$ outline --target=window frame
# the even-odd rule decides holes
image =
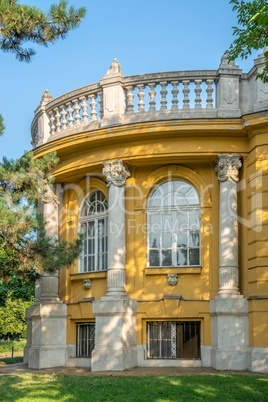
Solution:
[[[76,325],[76,357],[91,357],[93,349],[94,349],[95,345],[95,322],[77,322]],[[82,332],[82,328],[86,330]],[[85,336],[84,332],[86,332]],[[81,344],[84,343],[84,345]]]
[[[83,232],[87,234],[83,240],[84,244],[79,259],[79,273],[102,272],[107,270],[108,256],[108,201],[104,193],[100,189],[96,189],[87,194],[82,201],[79,216],[79,233]],[[103,200],[96,200],[96,203],[99,202],[103,203],[103,211],[82,215],[84,209],[90,210],[92,202],[90,204],[90,198],[96,194],[101,195]],[[99,240],[102,239],[104,243],[103,250],[100,251],[100,245]],[[90,260],[93,261],[93,265],[89,264]],[[100,230],[104,230],[103,231],[100,236]],[[100,223],[102,224],[101,229],[100,228]],[[84,263],[86,258],[86,264]]]
[[[182,359],[201,360],[201,321],[193,320],[187,321],[146,321],[146,337],[147,359],[154,360],[175,360]]]
[[[196,187],[188,181],[181,178],[173,178],[175,179],[163,181],[155,187],[148,196],[146,209],[147,221],[147,268],[176,268],[201,267],[201,248],[200,244],[201,210],[200,198]],[[195,197],[198,202],[192,204],[162,205],[168,197],[176,198],[176,193],[174,190],[175,186],[186,185],[194,193]],[[163,196],[161,200],[161,205],[152,206],[153,198],[156,192],[160,192],[166,185],[171,185],[173,191]],[[158,245],[154,248],[151,243],[152,229],[156,223],[152,223],[155,215],[156,221],[160,219],[159,228],[159,232]],[[186,217],[186,222],[181,225],[185,225],[185,230],[176,230],[176,225],[182,216]],[[166,222],[169,222],[167,216],[170,215],[171,224],[169,225],[168,230],[164,230],[163,218],[166,214]],[[169,247],[164,246],[164,238],[170,234],[171,240]],[[153,254],[158,255],[158,263],[152,263],[152,258]],[[172,263],[165,263],[164,256],[166,253]],[[179,263],[179,252],[185,260],[183,264]],[[179,237],[186,239],[186,243],[178,243]],[[191,222],[191,215],[195,217],[196,223]],[[197,259],[195,264],[193,259]],[[157,241],[156,237],[153,241]],[[198,254],[194,251],[197,250]]]

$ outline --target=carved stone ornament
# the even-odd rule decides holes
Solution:
[[[219,154],[217,160],[217,164],[215,168],[215,170],[218,174],[218,181],[221,182],[227,181],[229,179],[236,183],[239,181],[239,169],[241,168],[242,164],[241,160],[241,156],[237,154],[230,155],[226,154]]]
[[[83,285],[84,289],[88,290],[91,289],[92,285],[92,283],[91,279],[87,278],[83,279]]]
[[[45,104],[49,103],[53,99],[49,91],[46,89],[43,94],[41,98],[41,104]]]
[[[108,188],[112,183],[116,186],[121,187],[125,185],[126,179],[130,176],[130,172],[128,171],[126,166],[122,160],[113,160],[115,161],[104,162],[103,164],[104,168],[103,169],[103,173],[106,177]]]
[[[221,58],[221,61],[220,68],[222,68],[239,67],[235,65],[235,61],[233,60],[229,60],[229,52],[230,51],[226,50]]]
[[[174,286],[177,285],[178,281],[178,275],[176,274],[167,274],[168,283],[170,286]]]
[[[57,204],[59,204],[59,200],[57,196],[49,184],[48,183],[45,187],[45,189],[43,194],[41,198],[41,199],[43,203],[48,204],[54,201]]]
[[[106,75],[122,75],[122,72],[121,67],[117,59],[115,57]]]

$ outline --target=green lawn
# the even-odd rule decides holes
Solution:
[[[0,367],[5,365],[8,364],[20,363],[23,362],[23,358],[22,356],[18,356],[16,357],[0,357]]]
[[[48,402],[101,402],[105,401],[114,402],[166,402],[185,401],[189,402],[196,401],[229,401],[233,402],[240,401],[259,402],[268,400],[268,376],[263,376],[247,374],[235,374],[159,376],[131,377],[103,376],[92,376],[84,377],[29,374],[0,376],[0,400],[6,402]]]

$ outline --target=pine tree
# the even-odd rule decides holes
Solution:
[[[68,1],[64,0],[60,0],[58,4],[52,4],[47,13],[33,6],[19,4],[17,0],[0,0],[0,48],[6,52],[13,52],[20,61],[30,61],[35,52],[33,48],[27,48],[22,45],[26,42],[32,42],[41,45],[46,46],[53,43],[59,38],[64,39],[69,31],[78,27],[86,13],[86,9],[83,7],[76,9],[72,6],[68,7]]]
[[[64,0],[60,0],[58,4],[52,4],[47,13],[33,6],[21,4],[16,0],[0,0],[0,49],[5,52],[9,52],[14,53],[19,61],[30,62],[35,53],[35,49],[25,47],[25,44],[32,43],[43,46],[47,46],[54,43],[58,39],[64,39],[69,31],[78,27],[82,21],[86,13],[85,7],[81,7],[77,9],[73,6],[68,7],[68,1]],[[3,117],[0,114],[0,136],[4,131]]]
[[[46,190],[48,184],[52,183],[53,177],[48,174],[59,161],[55,153],[51,153],[40,159],[35,159],[32,152],[28,152],[23,155],[23,157],[15,161],[4,158],[2,163],[0,163],[0,277],[7,279],[15,275],[25,279],[34,278],[46,271],[55,271],[59,269],[63,266],[70,266],[78,256],[82,245],[82,241],[79,237],[72,243],[53,239],[48,236],[45,229],[45,222],[43,218],[39,213],[37,202],[42,196]]]

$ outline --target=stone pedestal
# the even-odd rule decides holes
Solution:
[[[241,296],[234,298],[216,298],[210,301],[210,311],[212,322],[212,339],[211,362],[212,367],[218,370],[246,370],[248,367],[248,301]]]
[[[38,369],[64,366],[66,358],[65,354],[66,348],[66,333],[67,311],[67,306],[62,303],[53,303],[51,304],[47,303],[45,304],[33,305],[31,309],[32,333],[32,343],[29,350],[28,361],[28,367],[31,368]]]
[[[64,366],[66,359],[66,336],[67,314],[67,306],[60,301],[58,295],[58,277],[57,273],[46,273],[40,279],[38,286],[38,293],[42,292],[36,299],[35,304],[28,309],[26,314],[28,326],[27,335],[27,346],[25,352],[24,362],[28,364],[29,368],[33,368],[37,369]]]
[[[93,371],[120,371],[137,366],[136,331],[136,324],[137,302],[127,298],[119,300],[103,300],[93,302],[93,312],[96,317],[95,347],[92,353],[91,366]]]

